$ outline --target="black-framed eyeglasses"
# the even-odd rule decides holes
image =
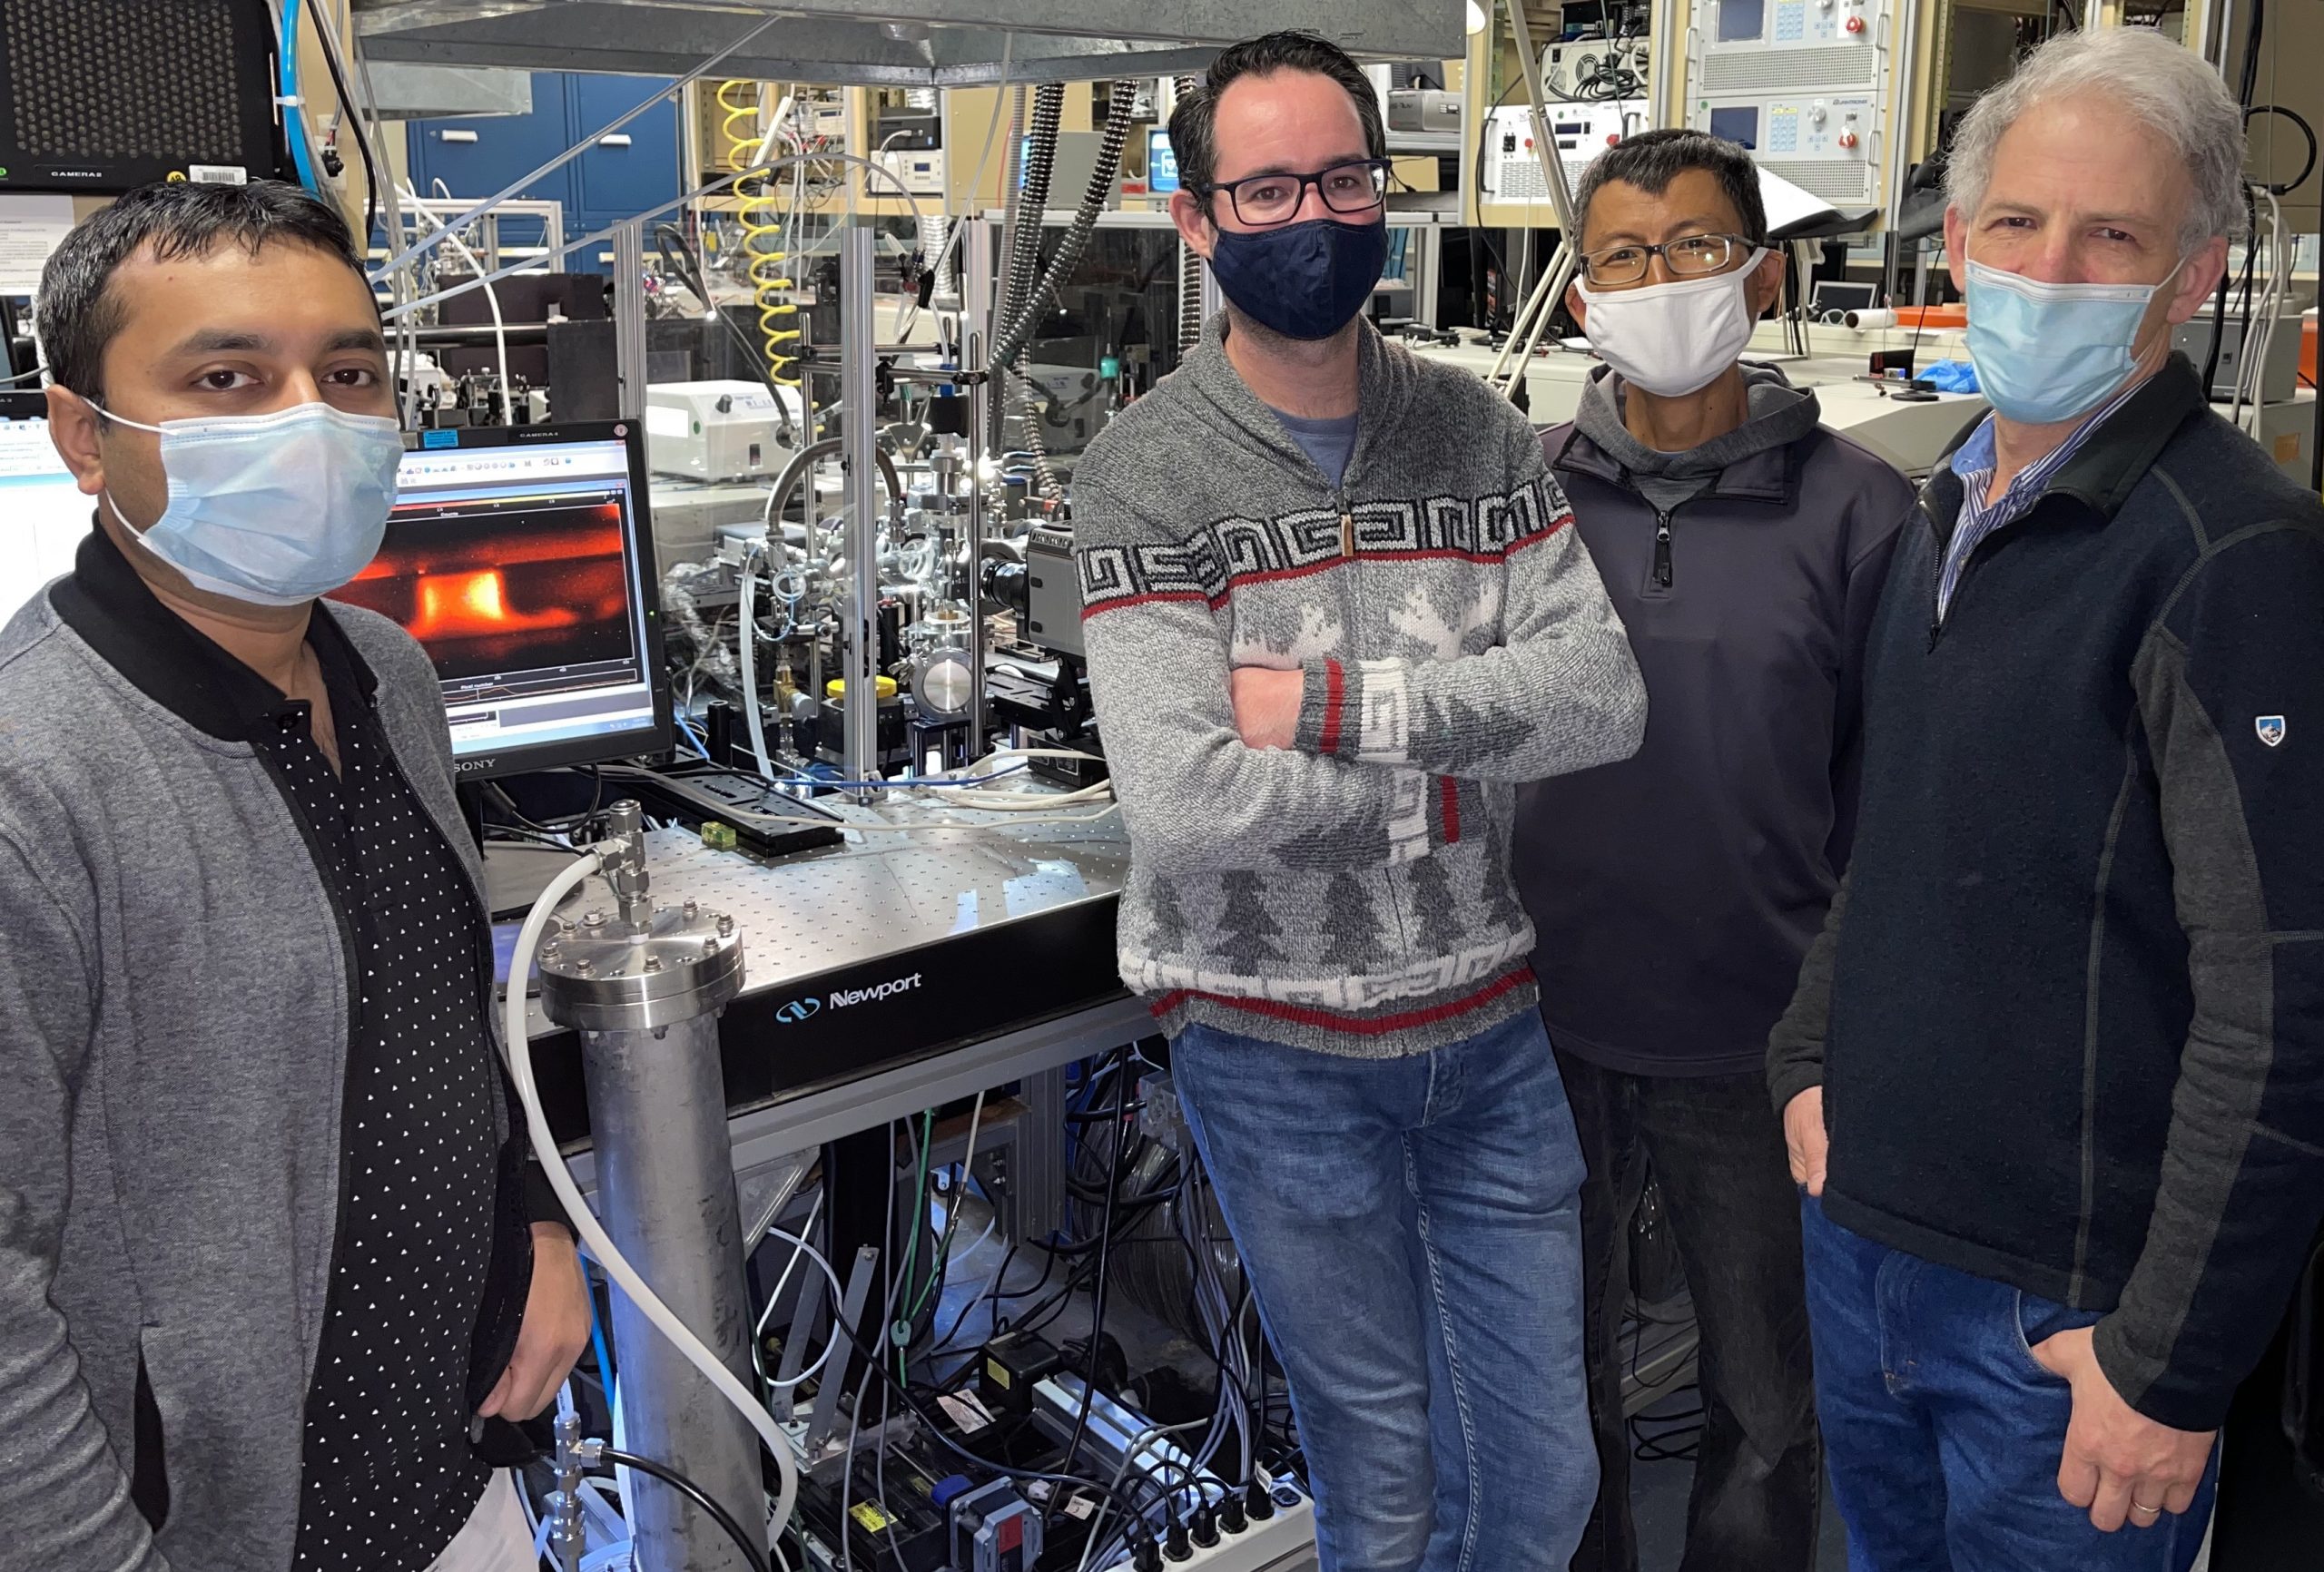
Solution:
[[[1718,273],[1728,269],[1738,255],[1748,256],[1754,247],[1746,237],[1724,234],[1686,236],[1658,245],[1625,243],[1586,253],[1582,259],[1585,278],[1593,287],[1620,288],[1636,284],[1646,279],[1652,257],[1660,255],[1673,278],[1697,277]]]
[[[1310,174],[1265,173],[1197,188],[1197,194],[1206,197],[1221,192],[1227,194],[1236,218],[1244,224],[1258,226],[1284,223],[1293,218],[1303,205],[1306,188],[1316,187],[1327,209],[1337,213],[1357,213],[1378,206],[1384,201],[1392,162],[1384,158],[1349,162]]]

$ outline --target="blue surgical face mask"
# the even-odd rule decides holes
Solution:
[[[157,434],[169,496],[162,515],[143,534],[130,525],[108,493],[106,505],[142,547],[176,569],[195,587],[238,600],[269,605],[296,605],[349,584],[377,555],[395,497],[403,446],[398,423],[391,418],[349,414],[318,401],[264,415],[174,419],[153,427],[107,413],[106,419]]]
[[[1333,337],[1362,310],[1380,281],[1389,241],[1384,222],[1349,224],[1319,219],[1262,231],[1246,231],[1220,229],[1210,264],[1223,294],[1242,312],[1260,325],[1288,339],[1316,341]]]
[[[2063,422],[2090,410],[2123,386],[2135,367],[2134,341],[2151,302],[2179,271],[2154,285],[2049,284],[1972,261],[1966,262],[1967,345],[1983,393],[2000,416],[2034,426]]]

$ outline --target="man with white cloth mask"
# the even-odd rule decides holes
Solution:
[[[1816,396],[1738,357],[1782,280],[1750,157],[1736,144],[1688,130],[1661,130],[1630,138],[1598,157],[1579,185],[1583,272],[1568,300],[1600,357],[1572,423],[1544,434],[1547,455],[1632,642],[1652,705],[1644,748],[1632,759],[1528,787],[1521,798],[1514,859],[1520,888],[1540,935],[1533,967],[1590,1172],[1582,1191],[1586,1343],[1603,1489],[1574,1572],[1634,1572],[1619,1337],[1630,1282],[1628,1240],[1650,1167],[1701,1324],[1704,1429],[1689,1514],[1686,1572],[1806,1572],[1815,1562],[1821,1466],[1812,1396],[1797,1200],[1763,1077],[1764,1047],[1845,870],[1853,834],[1862,649],[1911,490],[1888,464],[1820,427]]]

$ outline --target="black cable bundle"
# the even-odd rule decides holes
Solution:
[[[606,1462],[649,1475],[674,1488],[716,1522],[720,1528],[741,1548],[752,1566],[761,1572],[773,1572],[765,1546],[754,1542],[736,1519],[702,1488],[674,1469],[652,1459],[625,1451],[606,1448],[599,1454]]]

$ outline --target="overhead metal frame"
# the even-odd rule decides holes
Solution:
[[[1226,44],[1277,28],[1303,27],[1322,33],[1360,56],[1383,60],[1443,60],[1463,52],[1465,0],[1187,0],[1163,8],[1145,0],[735,0],[724,4],[665,0],[355,0],[353,14],[363,53],[374,62],[676,75],[731,44],[741,32],[779,12],[786,20],[724,63],[725,76],[878,86],[966,86],[995,84],[1006,54],[1009,81],[1035,83],[1198,71]]]

